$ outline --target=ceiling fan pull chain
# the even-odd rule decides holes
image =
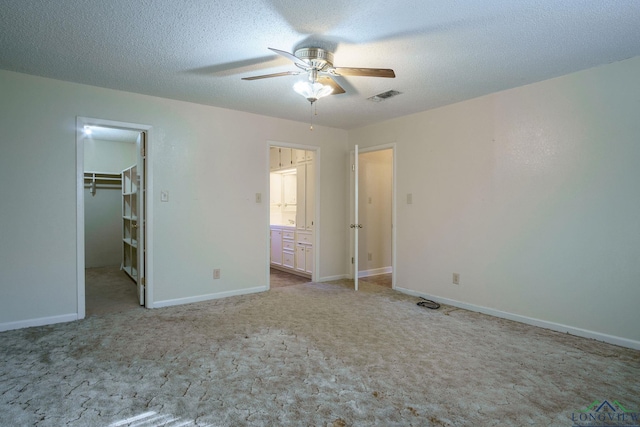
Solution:
[[[313,103],[310,103],[310,131],[313,131]]]

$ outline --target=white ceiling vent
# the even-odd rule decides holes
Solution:
[[[367,99],[374,102],[381,102],[390,98],[398,95],[402,93],[395,90],[390,90],[373,96],[368,98]]]

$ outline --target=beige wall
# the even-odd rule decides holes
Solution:
[[[608,336],[611,340],[640,348],[640,239],[640,199],[638,195],[640,148],[640,58],[636,58],[350,131],[349,142],[362,148],[393,142],[397,143],[397,285],[415,294],[428,295],[474,309],[562,329],[564,324],[573,332]],[[452,285],[453,272],[460,273],[460,285]],[[413,194],[413,205],[406,204],[406,194]]]
[[[76,236],[75,117],[82,116],[153,125],[150,153],[155,303],[174,303],[264,287],[268,268],[268,204],[255,204],[255,192],[268,193],[268,140],[321,147],[321,215],[318,231],[321,244],[319,279],[348,274],[348,148],[357,143],[363,148],[396,142],[397,238],[397,286],[415,294],[433,296],[457,305],[640,348],[640,313],[636,306],[640,296],[640,199],[637,195],[640,123],[640,57],[347,132],[318,126],[310,133],[306,124],[216,108],[0,71],[0,200],[0,329],[72,319],[76,309]],[[170,203],[159,203],[159,190],[170,190]],[[222,280],[212,281],[212,268],[222,269]],[[461,274],[461,285],[451,285],[452,272]],[[406,204],[406,194],[413,194],[413,205]],[[55,189],[47,181],[55,177]]]
[[[363,226],[359,233],[359,261],[358,266],[361,276],[389,272],[392,266],[392,194],[393,172],[393,149],[386,149],[370,152],[360,153],[358,161],[359,167],[359,221]]]
[[[108,141],[91,138],[84,139],[84,167],[85,171],[113,173],[119,173],[126,168],[136,164],[136,157],[135,142]]]
[[[150,145],[150,183],[153,239],[152,250],[154,304],[172,304],[250,290],[267,286],[269,203],[255,204],[255,193],[268,194],[268,140],[320,147],[321,164],[319,237],[321,244],[319,277],[343,275],[346,256],[345,179],[344,170],[347,135],[345,131],[318,126],[311,133],[307,124],[199,105],[41,78],[0,70],[0,199],[0,322],[0,329],[71,320],[78,314],[76,266],[76,117],[80,116],[134,123],[152,126]],[[161,189],[170,191],[170,202],[159,203]],[[212,268],[221,268],[221,280],[212,281]]]

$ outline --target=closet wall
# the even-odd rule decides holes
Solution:
[[[391,149],[360,153],[359,158],[359,221],[364,227],[359,233],[358,261],[360,277],[389,273],[392,271],[392,195],[393,173],[393,153]]]
[[[108,188],[97,186],[93,195],[89,188],[85,188],[85,268],[112,266],[119,266],[121,262],[122,218],[121,208],[122,200],[121,187],[113,188]],[[85,158],[85,172],[106,172],[120,175],[122,170],[136,163],[135,143],[100,140],[88,138],[84,148]]]

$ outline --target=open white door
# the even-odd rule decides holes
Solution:
[[[358,166],[358,145],[355,144],[351,170],[353,186],[352,193],[352,203],[353,221],[350,225],[350,227],[353,231],[352,246],[352,263],[353,269],[354,289],[358,291],[358,274],[359,270],[358,263],[358,248],[359,244],[358,237],[359,230],[363,226],[359,223],[358,208],[358,197],[359,199],[358,188],[359,183],[358,174],[359,173]]]
[[[146,140],[146,136],[145,132],[141,132],[138,136],[136,141],[137,155],[136,175],[137,183],[137,220],[137,264],[138,268],[137,285],[138,296],[140,305],[144,306],[146,302],[145,294],[146,289],[145,282],[145,260],[146,224],[146,207],[145,203],[146,199],[146,187],[145,183],[146,173],[145,160]]]

